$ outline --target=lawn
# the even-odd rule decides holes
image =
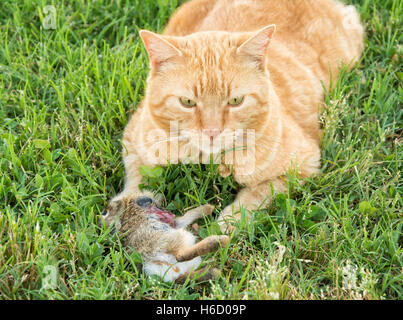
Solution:
[[[86,1],[2,0],[0,6],[0,299],[370,299],[403,299],[402,181],[401,174],[403,153],[402,146],[402,29],[403,5],[401,0],[365,0],[347,1],[358,6],[367,34],[364,54],[360,64],[350,72],[343,72],[333,90],[326,93],[326,108],[320,120],[324,129],[322,143],[322,169],[320,175],[302,184],[290,175],[289,193],[277,196],[270,209],[255,212],[252,223],[241,221],[227,248],[205,256],[203,264],[222,269],[222,275],[212,283],[176,285],[145,276],[138,264],[141,260],[137,254],[122,247],[119,239],[96,226],[96,218],[110,198],[122,189],[124,173],[121,155],[122,132],[130,116],[143,96],[148,67],[148,58],[137,31],[144,28],[160,32],[181,0],[92,0]],[[233,200],[238,187],[231,177],[220,178],[213,165],[176,165],[163,170],[145,171],[144,183],[165,194],[167,208],[180,215],[186,208],[205,203],[215,204],[215,218],[223,208]],[[215,219],[211,218],[201,222],[200,237],[220,232]]]

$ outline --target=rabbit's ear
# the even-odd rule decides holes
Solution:
[[[155,202],[153,198],[148,196],[141,196],[137,198],[136,199],[135,203],[142,208],[146,208],[154,204]]]

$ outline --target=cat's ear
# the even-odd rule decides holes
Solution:
[[[162,36],[152,32],[145,30],[141,30],[139,33],[143,41],[149,56],[151,68],[156,72],[161,65],[161,64],[173,58],[182,56],[182,52],[171,43]]]
[[[274,33],[276,29],[276,25],[269,25],[259,30],[253,34],[245,41],[239,46],[237,50],[237,54],[240,55],[251,57],[261,65],[263,65],[266,51],[270,43]]]

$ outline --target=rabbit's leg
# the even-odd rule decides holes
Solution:
[[[175,283],[180,284],[184,284],[186,281],[186,279],[192,280],[193,279],[197,282],[202,282],[216,279],[220,273],[218,269],[214,268],[202,268],[202,269],[183,274],[178,277],[175,281]]]
[[[223,247],[227,245],[229,241],[229,237],[224,235],[214,235],[208,237],[197,243],[192,246],[186,246],[179,249],[175,255],[177,261],[185,261],[190,260],[196,257],[215,251],[220,247]]]
[[[184,214],[183,216],[175,218],[175,227],[178,228],[183,228],[189,225],[196,220],[200,219],[204,216],[211,215],[212,211],[213,211],[214,207],[210,205],[203,205],[189,211]]]

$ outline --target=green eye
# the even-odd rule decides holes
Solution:
[[[244,98],[243,96],[239,97],[235,97],[231,99],[228,101],[228,105],[233,106],[237,106],[239,105],[243,102]]]
[[[192,100],[185,97],[181,97],[180,100],[181,104],[185,106],[186,107],[192,107],[196,106],[196,102]]]

